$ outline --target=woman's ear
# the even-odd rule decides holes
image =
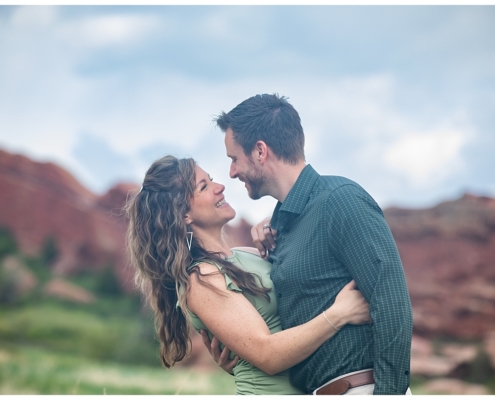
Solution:
[[[186,214],[184,217],[185,222],[188,226],[189,225],[193,222],[189,215],[190,214]]]

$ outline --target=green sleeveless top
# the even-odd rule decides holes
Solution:
[[[243,359],[239,359],[238,363],[233,370],[236,387],[236,394],[241,395],[256,395],[260,394],[267,395],[306,394],[292,385],[289,380],[289,370],[283,371],[275,375],[269,375]],[[244,294],[244,295],[258,311],[266,323],[269,329],[272,334],[282,330],[278,314],[276,297],[273,288],[273,284],[270,278],[271,264],[258,256],[245,251],[233,249],[233,255],[226,259],[238,267],[247,272],[256,273],[261,277],[261,281],[264,286],[271,289],[268,293],[270,298],[270,303],[263,297]],[[195,314],[189,311],[192,318],[192,323],[194,327],[198,332],[202,329],[207,331],[211,339],[213,335]],[[224,275],[226,283],[227,289],[238,292],[243,292],[227,275]],[[234,358],[235,354],[231,351],[230,358]]]

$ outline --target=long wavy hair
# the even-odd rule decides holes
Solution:
[[[223,268],[217,273],[228,274],[245,293],[263,296],[269,300],[268,289],[263,286],[258,276],[244,271],[224,259],[223,254],[206,251],[196,237],[192,239],[191,250],[188,249],[186,237],[189,228],[185,222],[185,215],[189,210],[189,205],[195,189],[195,172],[196,162],[190,158],[178,159],[172,156],[165,156],[152,164],[146,173],[141,191],[129,200],[126,206],[126,214],[129,220],[127,235],[127,247],[130,254],[130,260],[136,271],[135,282],[153,308],[155,316],[155,325],[160,341],[160,358],[164,366],[169,368],[189,354],[191,345],[190,337],[191,323],[187,309],[186,296],[189,289],[189,279],[191,272],[197,275],[200,282],[216,289],[200,278],[208,274],[202,274],[196,265],[203,262],[215,264]]]

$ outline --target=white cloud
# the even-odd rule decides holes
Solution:
[[[419,198],[433,192],[430,186],[434,184],[439,196],[451,190],[452,177],[461,172],[464,164],[469,162],[462,150],[471,140],[469,124],[481,134],[482,130],[473,119],[486,111],[477,109],[467,102],[464,115],[459,117],[451,109],[463,106],[428,87],[426,83],[409,87],[397,69],[360,71],[344,75],[316,74],[303,68],[309,63],[321,62],[320,53],[302,53],[289,46],[272,46],[266,28],[272,21],[263,14],[257,22],[260,31],[242,30],[247,23],[242,9],[220,9],[218,14],[211,12],[204,21],[197,17],[198,31],[189,31],[184,19],[172,19],[169,15],[134,13],[85,16],[69,19],[62,18],[60,10],[50,7],[22,7],[14,10],[10,22],[0,28],[0,146],[14,152],[21,151],[37,159],[52,159],[68,169],[93,190],[102,186],[70,155],[79,134],[84,131],[103,137],[112,150],[138,168],[133,176],[142,176],[147,168],[138,157],[139,149],[153,145],[182,149],[198,159],[204,168],[227,187],[226,196],[239,213],[254,221],[270,213],[274,205],[273,199],[249,200],[243,184],[228,178],[228,160],[224,154],[222,135],[211,122],[212,117],[222,111],[228,111],[246,98],[258,93],[278,93],[288,96],[300,115],[306,134],[306,152],[308,161],[321,173],[346,175],[360,183],[381,202],[393,198],[409,199],[411,192]],[[105,64],[102,49],[125,50],[129,44],[140,50],[170,34],[178,47],[190,43],[204,43],[203,54],[218,48],[225,48],[225,63],[241,53],[229,50],[234,42],[242,49],[260,48],[260,59],[245,57],[236,61],[248,66],[263,67],[256,74],[233,73],[232,69],[219,67],[215,77],[200,73],[202,64],[181,69],[171,68],[167,59],[132,59],[133,71],[117,65],[99,71],[99,63]],[[475,98],[478,92],[473,88],[454,99]],[[88,73],[81,73],[88,59],[94,61]],[[298,66],[298,72],[285,68],[286,64]],[[457,185],[467,187],[467,175]],[[393,57],[385,50],[376,57]],[[345,53],[336,53],[334,57],[345,57]],[[180,35],[187,31],[187,41]]]
[[[14,11],[11,20],[11,27],[16,30],[20,29],[25,30],[37,30],[41,28],[45,28],[54,24],[58,16],[58,11],[56,7],[52,6],[21,6]]]
[[[406,134],[388,148],[385,154],[385,162],[391,168],[401,171],[410,182],[416,186],[424,186],[428,187],[437,184],[447,177],[458,172],[463,166],[463,161],[460,153],[466,141],[466,136],[463,132],[454,130],[439,130],[436,131]]]
[[[118,45],[124,45],[137,44],[161,30],[164,26],[158,17],[147,15],[122,15],[115,14],[111,15],[89,17],[78,21],[63,24],[59,30],[59,38],[77,45],[82,45],[94,48],[106,47]]]
[[[393,107],[393,100],[399,84],[393,74],[367,74],[359,76],[330,76],[326,78],[319,77],[305,82],[306,86],[315,85],[308,89],[313,93],[314,97],[307,103],[302,105],[307,107],[308,114],[319,119],[323,117],[328,120],[334,120],[345,119],[347,126],[352,127],[356,125],[360,129],[350,129],[351,134],[365,138],[373,138],[382,131],[375,130],[377,121],[384,121],[384,114],[388,113],[386,120],[390,122],[390,111]]]
[[[221,7],[216,9],[215,12],[209,12],[196,21],[197,25],[195,28],[200,35],[201,39],[206,38],[216,43],[222,43],[222,46],[237,46],[246,49],[255,49],[262,48],[266,38],[266,31],[270,22],[267,18],[265,13],[259,13],[256,8],[239,6],[240,7]],[[257,26],[255,30],[250,29],[253,25]],[[249,31],[249,34],[245,34]]]

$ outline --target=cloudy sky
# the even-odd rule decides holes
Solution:
[[[495,197],[495,6],[160,6],[95,6],[0,6],[0,149],[23,154],[39,161],[52,161],[67,169],[85,186],[100,194],[119,181],[141,182],[148,165],[162,155],[192,156],[218,181],[226,184],[226,197],[239,214],[252,222],[270,214],[275,202],[267,198],[255,202],[248,199],[243,184],[228,177],[229,161],[224,154],[223,135],[212,122],[213,117],[257,93],[285,94],[300,114],[306,136],[306,158],[321,174],[344,175],[360,183],[382,206],[425,207],[461,196],[466,191]]]

